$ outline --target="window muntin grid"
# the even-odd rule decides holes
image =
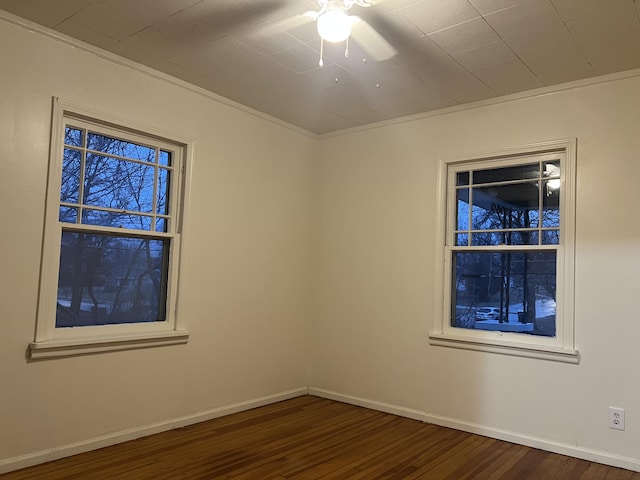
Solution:
[[[454,211],[452,221],[452,232],[448,237],[450,244],[460,247],[480,247],[514,245],[557,245],[560,241],[560,218],[561,164],[559,158],[537,160],[512,166],[493,166],[488,168],[458,167],[452,168],[450,183],[454,190]]]
[[[153,138],[71,117],[64,117],[58,222],[61,228],[55,321],[56,330],[70,332],[77,329],[68,327],[96,328],[100,326],[119,326],[138,324],[165,324],[168,319],[168,300],[176,294],[170,292],[170,278],[178,263],[172,246],[178,240],[175,215],[178,208],[175,164],[178,160],[179,147]]]
[[[449,228],[446,247],[449,267],[450,294],[449,325],[455,328],[525,333],[535,336],[555,337],[557,332],[556,308],[557,260],[560,237],[561,160],[562,155],[542,154],[531,157],[490,159],[449,165],[448,184],[450,189],[447,214]]]
[[[521,147],[507,148],[488,154],[439,160],[436,237],[441,239],[440,247],[435,251],[436,278],[434,289],[434,322],[429,334],[429,345],[464,349],[573,363],[579,363],[580,357],[575,344],[574,293],[574,273],[576,181],[576,138],[549,141]],[[553,178],[554,187],[560,186],[560,234],[557,241],[532,245],[470,245],[468,239],[457,240],[455,232],[457,228],[456,187],[468,187],[471,181],[471,171],[533,163],[540,161],[560,161],[562,168],[560,178]],[[459,305],[454,297],[464,294],[462,289],[457,287],[456,266],[477,254],[484,254],[487,261],[490,257],[501,260],[504,253],[505,268],[509,267],[507,253],[511,254],[511,269],[518,273],[518,263],[524,261],[522,254],[529,255],[526,262],[555,258],[555,306],[547,300],[544,306],[556,310],[555,336],[528,335],[502,327],[498,330],[467,328],[459,328],[453,320],[457,314],[461,321],[495,317],[500,310],[499,305],[494,303],[481,305],[477,301],[473,306],[484,309],[474,311],[467,305]],[[510,320],[520,321],[519,311],[510,310]],[[460,236],[468,235],[472,228],[464,225]],[[539,315],[524,315],[525,322]],[[511,287],[519,287],[517,278]],[[464,172],[456,179],[456,172]],[[532,281],[540,286],[544,283]]]
[[[75,123],[68,123],[65,127],[59,217],[60,222],[154,232],[168,233],[171,226],[171,181],[173,174],[173,151],[97,131]]]

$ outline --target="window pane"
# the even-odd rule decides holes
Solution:
[[[151,216],[115,212],[93,209],[83,209],[82,218],[82,223],[88,225],[104,226],[116,228],[121,228],[150,231],[152,218]]]
[[[500,245],[505,244],[505,235],[501,232],[493,232],[489,233],[472,233],[472,240],[471,244],[474,246],[483,246]]]
[[[456,193],[457,197],[457,211],[456,215],[457,219],[457,230],[469,230],[469,189],[458,189]]]
[[[159,164],[163,166],[171,166],[171,152],[161,150],[159,154]]]
[[[167,262],[169,247],[169,240],[141,239],[122,236],[117,237],[104,235],[63,232],[62,238],[57,303],[56,327],[69,327],[161,321],[165,321]]]
[[[544,162],[543,167],[543,177],[554,177],[559,178],[561,173],[560,168],[560,160],[556,160],[548,162]]]
[[[155,149],[145,146],[129,142],[90,132],[89,131],[87,148],[104,153],[126,157],[137,160],[149,162],[155,162]]]
[[[472,218],[473,224],[472,228],[481,230],[488,229],[532,228],[538,225],[539,193],[537,182],[521,183],[487,187],[480,187],[473,189],[473,214]]]
[[[544,190],[545,194],[543,198],[543,212],[542,227],[546,228],[553,227],[560,227],[560,212],[559,208],[560,198],[560,179],[544,180]]]
[[[461,172],[457,173],[456,180],[456,185],[460,186],[463,185],[469,185],[469,172],[465,171],[466,172]]]
[[[506,181],[530,179],[535,179],[539,178],[539,163],[534,163],[530,164],[522,165],[512,167],[478,170],[473,172],[473,184],[480,184]]]
[[[110,157],[88,154],[86,162],[85,173],[84,196],[83,203],[89,205],[124,210],[147,212],[152,212],[153,204],[154,166],[115,159]]]
[[[472,233],[472,246],[478,246],[505,245],[539,245],[539,235],[537,231],[507,231],[503,232]]]
[[[72,203],[78,203],[81,165],[81,152],[74,149],[65,148],[63,155],[62,175],[60,199],[61,202]]]
[[[67,223],[77,223],[77,208],[74,208],[61,206],[59,213],[59,221]]]
[[[468,246],[469,238],[469,234],[457,234],[456,237],[456,246]]]
[[[548,231],[543,231],[542,234],[542,244],[547,245],[558,245],[560,242],[560,231],[558,230],[550,230]]]
[[[167,219],[161,218],[160,218],[156,220],[156,222],[155,231],[160,232],[167,232],[167,223],[168,225]]]
[[[452,327],[510,332],[518,332],[546,336],[555,336],[556,299],[556,252],[500,252],[496,253],[468,252],[453,252],[452,297],[452,310],[451,323]]]
[[[167,169],[159,168],[158,171],[158,178],[157,195],[158,195],[156,212],[157,214],[166,215],[169,213],[168,208],[168,202],[170,183],[170,173]]]
[[[65,138],[64,143],[67,145],[82,147],[83,143],[83,135],[84,131],[82,130],[70,127],[65,127]]]

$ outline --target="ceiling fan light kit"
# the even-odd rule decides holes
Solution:
[[[333,0],[317,0],[318,10],[307,11],[282,20],[269,21],[258,27],[255,36],[262,39],[274,34],[287,33],[309,21],[315,22],[318,35],[320,39],[320,56],[319,65],[323,67],[324,43],[329,42],[335,44],[345,42],[345,57],[349,57],[349,45],[352,40],[356,42],[368,59],[376,62],[387,60],[397,54],[396,49],[364,19],[357,15],[350,15],[351,7],[373,7],[382,0]],[[380,20],[380,15],[370,12],[371,17]],[[271,0],[280,2],[285,0]]]
[[[339,43],[343,41],[347,41],[347,45],[345,49],[345,57],[348,57],[348,39],[352,32],[352,25],[360,18],[348,16],[348,11],[352,6],[357,5],[364,7],[368,7],[373,5],[366,0],[319,0],[320,10],[317,12],[310,12],[316,19],[317,30],[321,40],[321,48],[319,65],[323,67],[323,42]]]
[[[344,9],[330,9],[318,17],[317,24],[317,29],[320,36],[323,40],[334,43],[338,43],[347,39],[351,33],[352,23],[348,15]]]
[[[318,13],[317,20],[317,29],[318,33],[323,40],[334,43],[338,43],[347,39],[351,33],[352,25],[352,21],[347,12],[355,2],[340,0],[320,0],[320,5],[321,9]]]

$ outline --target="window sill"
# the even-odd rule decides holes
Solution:
[[[430,345],[502,354],[507,355],[555,361],[560,362],[578,364],[580,361],[580,354],[578,350],[572,349],[557,349],[543,346],[531,345],[525,345],[507,342],[501,343],[474,338],[458,337],[435,332],[429,333],[429,343]]]
[[[190,332],[186,330],[178,330],[176,331],[160,332],[126,335],[51,340],[31,342],[29,349],[29,359],[35,360],[91,354],[114,351],[172,345],[183,344],[188,342]]]

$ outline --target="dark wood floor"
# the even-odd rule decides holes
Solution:
[[[625,479],[640,480],[640,474],[427,424],[408,419],[311,396],[305,396],[172,431],[159,434],[0,476],[0,480],[71,480],[75,479],[178,480],[247,479],[263,480],[308,479],[312,480],[365,479],[409,480],[413,479],[452,480],[476,479],[483,480],[618,480]]]

